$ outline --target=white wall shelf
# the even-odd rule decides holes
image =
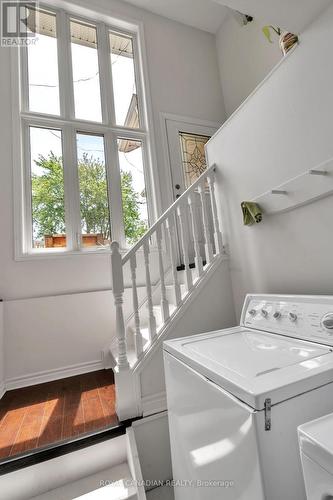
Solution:
[[[282,213],[307,204],[327,196],[333,194],[333,158],[330,159],[305,172],[266,192],[252,200],[259,204],[264,214],[273,214]]]

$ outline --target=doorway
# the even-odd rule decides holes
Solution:
[[[168,116],[164,117],[168,151],[170,188],[170,205],[188,189],[207,168],[207,161],[205,151],[205,146],[208,141],[220,126],[219,124],[195,121],[195,123],[189,119],[178,117],[172,117]],[[176,221],[176,227],[178,238],[177,252],[178,254],[178,269],[184,269],[184,261],[182,249],[180,241],[180,232],[178,221]],[[190,263],[192,266],[194,262],[194,246],[191,236],[188,243]],[[201,208],[199,195],[197,195],[196,211],[198,215],[199,220],[201,220]],[[202,230],[200,246],[204,247],[204,239]],[[185,213],[189,224],[189,213]]]
[[[172,185],[173,201],[183,193],[204,171],[207,167],[207,163],[205,153],[205,145],[218,128],[218,125],[214,126],[169,119],[165,119],[166,127],[170,172]]]

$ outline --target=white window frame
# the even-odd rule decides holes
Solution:
[[[104,136],[104,141],[110,212],[112,212],[111,225],[112,241],[118,241],[123,252],[128,250],[124,232],[120,183],[120,171],[117,147],[117,138],[126,138],[141,141],[146,188],[149,222],[153,223],[160,211],[157,192],[159,184],[157,170],[152,168],[156,163],[153,127],[147,67],[144,44],[143,24],[123,19],[116,19],[104,14],[84,10],[84,16],[81,15],[81,9],[68,8],[60,9],[45,2],[38,7],[55,13],[57,17],[57,36],[59,83],[60,116],[28,111],[27,52],[25,48],[11,49],[12,101],[13,117],[14,210],[15,256],[16,260],[102,253],[110,253],[110,248],[87,248],[82,246],[79,195],[79,187],[75,141],[76,132],[100,134]],[[63,155],[67,160],[64,170],[65,210],[67,247],[60,249],[33,249],[32,241],[31,179],[30,175],[29,130],[30,126],[62,129],[62,139]],[[98,52],[102,114],[102,122],[87,121],[75,118],[69,23],[71,18],[96,25],[99,47]],[[132,37],[140,122],[140,128],[133,129],[115,124],[115,111],[113,105],[112,72],[108,32],[113,31]],[[112,97],[107,99],[107,92]]]

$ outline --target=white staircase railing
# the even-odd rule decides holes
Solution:
[[[111,242],[111,253],[112,286],[116,311],[116,354],[112,351],[118,371],[127,370],[143,357],[145,351],[154,343],[177,310],[195,286],[196,282],[206,273],[215,259],[223,253],[223,245],[215,195],[215,166],[212,165],[178,198],[150,228],[140,240],[122,257],[118,242]],[[129,262],[132,293],[132,327],[134,340],[132,350],[128,346],[128,341],[123,309],[124,279],[124,265]],[[145,309],[146,328],[142,328],[140,314],[143,306],[139,306],[137,279],[138,252],[143,253],[144,279],[146,296]],[[158,325],[155,315],[156,307],[154,307],[151,273],[151,253],[152,245],[157,251],[158,262],[156,266],[158,274],[160,305],[158,310],[160,321]],[[183,262],[184,285],[179,282],[178,261],[179,246]],[[171,306],[167,291],[171,288],[173,302]],[[171,285],[166,285],[166,275],[171,276]],[[195,275],[192,269],[194,263]],[[143,329],[146,334],[143,338]]]

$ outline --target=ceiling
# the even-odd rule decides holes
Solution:
[[[332,4],[332,0],[214,0],[221,5],[226,5],[232,9],[240,11],[259,19],[268,24],[272,24],[295,33],[300,33],[330,4]],[[202,0],[203,4],[209,0]]]
[[[187,25],[207,31],[215,34],[221,25],[227,14],[228,10],[227,8],[213,0],[125,0],[129,3],[147,10],[154,13],[182,23]]]
[[[224,20],[228,12],[228,7],[250,15],[261,20],[265,23],[275,25],[295,33],[299,33],[318,16],[325,7],[332,3],[333,0],[123,0],[134,5],[176,21],[213,33],[216,33]]]

